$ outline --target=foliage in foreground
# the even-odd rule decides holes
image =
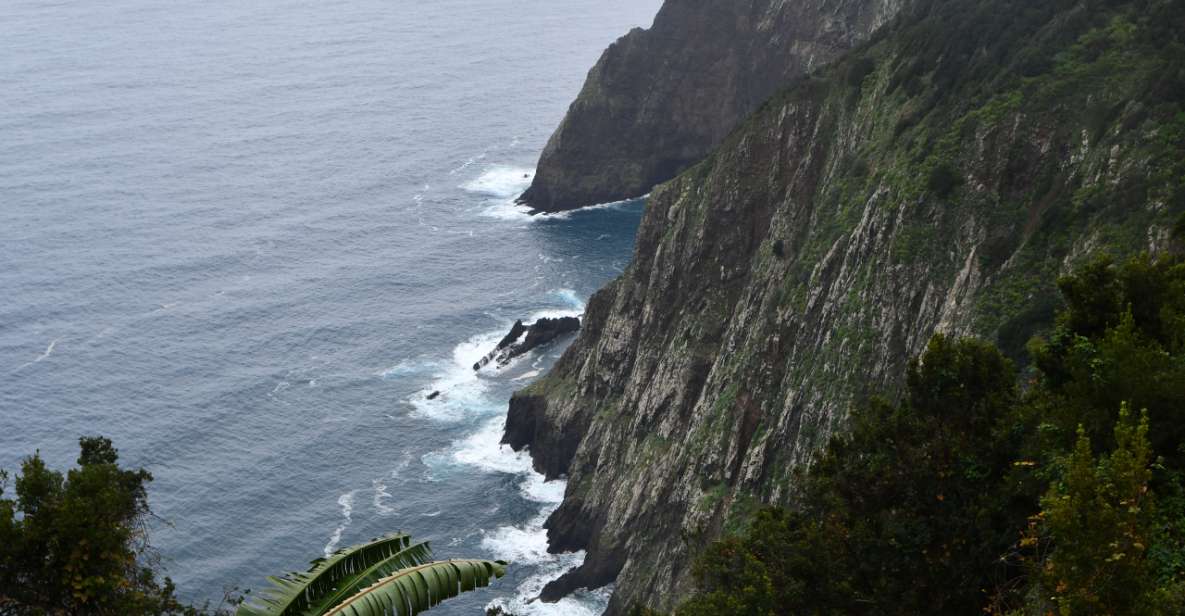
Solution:
[[[237,616],[376,616],[390,614],[409,616],[417,614],[461,593],[490,585],[491,579],[504,576],[506,564],[500,561],[458,560],[431,562],[431,552],[427,543],[412,544],[410,536],[395,534],[341,550],[327,558],[314,560],[308,572],[293,572],[281,578],[272,578],[273,587],[266,590],[251,603],[240,606]]]
[[[153,479],[147,471],[120,468],[118,453],[107,438],[82,438],[78,467],[63,474],[49,469],[38,454],[27,458],[12,484],[14,498],[8,498],[9,476],[0,471],[0,616],[229,616],[228,609],[187,606],[178,600],[171,579],[158,580],[147,535],[147,484]],[[256,604],[239,605],[239,616],[360,616],[395,613],[405,616],[418,613],[464,591],[485,586],[505,573],[505,563],[473,560],[432,561],[427,543],[414,543],[402,533],[343,550],[325,559],[318,559],[308,572],[288,574],[256,598]],[[241,603],[235,597],[225,603]]]
[[[168,577],[160,581],[148,563],[151,559],[145,523],[149,512],[145,487],[153,479],[147,471],[122,469],[118,463],[118,453],[109,440],[97,437],[81,439],[78,466],[64,474],[49,469],[38,454],[27,458],[11,486],[15,499],[7,498],[10,486],[7,475],[0,470],[0,615],[13,616],[115,614],[196,616],[206,611],[180,604]]]
[[[801,475],[801,505],[794,510],[771,509],[758,514],[746,533],[713,544],[694,566],[700,593],[677,609],[678,615],[739,614],[1046,614],[1185,614],[1185,448],[1185,261],[1166,257],[1156,262],[1145,255],[1118,266],[1105,258],[1058,282],[1066,302],[1053,333],[1030,346],[1035,366],[1023,392],[1017,389],[1014,367],[989,343],[936,337],[910,369],[901,403],[874,400],[853,411],[851,431],[834,439],[810,469]]]

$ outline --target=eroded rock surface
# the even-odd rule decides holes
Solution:
[[[543,151],[533,183],[520,200],[538,211],[553,212],[638,197],[700,160],[767,98],[790,81],[829,62],[865,39],[894,15],[904,0],[683,0],[666,2],[649,30],[635,29],[608,48],[589,74],[585,86]]]
[[[477,371],[494,361],[498,367],[504,367],[515,358],[547,344],[564,335],[574,333],[580,329],[580,319],[575,317],[545,318],[538,320],[528,327],[520,320],[516,321],[509,332],[490,353],[474,364],[473,369]]]

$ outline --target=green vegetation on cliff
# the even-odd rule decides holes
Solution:
[[[907,373],[907,393],[899,404],[875,399],[854,411],[848,432],[833,439],[814,464],[797,478],[801,489],[797,508],[761,511],[745,533],[716,542],[697,562],[696,575],[701,593],[678,609],[678,615],[739,614],[1063,614],[1179,614],[1185,611],[1185,271],[1182,259],[1137,257],[1118,266],[1103,258],[1058,282],[1066,304],[1051,334],[1032,343],[1036,366],[1020,389],[1012,363],[988,343],[936,337]]]

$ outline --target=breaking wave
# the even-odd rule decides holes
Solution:
[[[530,169],[506,166],[493,166],[476,178],[462,185],[461,188],[469,192],[493,197],[514,200],[528,188],[534,176],[534,171]]]
[[[515,589],[512,597],[495,599],[488,607],[498,606],[511,613],[521,616],[594,616],[603,612],[611,595],[611,588],[575,594],[556,603],[543,603],[536,598],[547,583],[583,562],[585,553],[549,554],[547,548],[547,534],[542,525],[562,501],[567,483],[560,480],[546,481],[543,475],[535,472],[529,454],[515,451],[500,443],[505,423],[505,401],[491,400],[482,378],[473,372],[472,363],[497,343],[504,330],[473,337],[456,347],[453,354],[454,366],[444,372],[432,385],[460,386],[461,395],[455,395],[438,407],[453,412],[489,414],[472,433],[451,443],[449,447],[426,455],[422,460],[429,469],[460,468],[475,469],[480,472],[511,475],[517,478],[519,493],[524,500],[538,505],[537,514],[524,524],[504,526],[482,532],[481,545],[489,557],[510,561],[513,565],[531,567],[532,571]],[[530,318],[565,316],[577,316],[583,313],[585,304],[572,289],[558,289],[550,293],[556,307],[533,313]]]

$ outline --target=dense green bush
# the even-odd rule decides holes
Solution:
[[[948,163],[943,163],[933,167],[928,177],[927,185],[930,191],[940,198],[946,198],[957,188],[963,183],[963,179],[958,170],[952,165]]]
[[[679,614],[769,614],[792,613],[878,614],[975,613],[987,603],[984,591],[1008,573],[997,564],[1034,507],[1036,493],[1025,494],[1026,482],[1015,480],[1011,455],[1020,445],[1019,435],[1009,424],[1018,395],[1013,365],[990,345],[970,340],[953,341],[938,335],[908,373],[908,394],[899,405],[876,399],[853,413],[850,432],[835,439],[802,480],[804,487],[802,511],[771,511],[761,514],[745,537],[723,540],[700,560],[696,573],[705,593],[680,609]]]
[[[146,485],[153,479],[147,471],[120,468],[117,451],[106,438],[81,438],[78,466],[64,474],[49,469],[38,454],[26,459],[13,484],[15,500],[5,498],[8,487],[8,476],[0,471],[0,615],[174,615],[195,616],[205,612],[182,604],[175,597],[173,584],[167,577],[162,581],[146,563],[151,555],[146,533],[147,500]]]
[[[1046,338],[1030,344],[1030,353],[1042,375],[1041,387],[1030,397],[1045,423],[1043,449],[1068,449],[1073,447],[1079,426],[1083,426],[1090,441],[1098,446],[1113,445],[1112,432],[1120,407],[1125,403],[1148,412],[1152,428],[1150,435],[1156,454],[1169,460],[1173,466],[1185,466],[1185,453],[1178,449],[1185,440],[1185,317],[1185,263],[1171,258],[1155,261],[1144,255],[1117,266],[1105,257],[1089,265],[1076,274],[1058,282],[1067,307],[1058,319],[1056,329]]]
[[[1066,305],[1049,337],[1033,342],[1036,373],[1019,392],[1013,367],[992,345],[937,336],[910,369],[901,403],[874,400],[854,410],[849,432],[833,440],[808,471],[800,474],[801,497],[795,510],[770,509],[759,514],[744,535],[718,541],[699,558],[694,570],[700,592],[677,610],[680,615],[735,614],[1060,614],[1185,614],[1185,433],[1185,264],[1179,259],[1138,257],[1118,266],[1103,258],[1059,282]]]

